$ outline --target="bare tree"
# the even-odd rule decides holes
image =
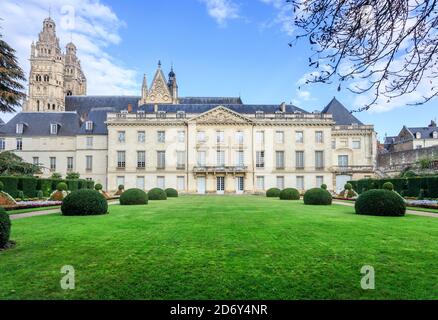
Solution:
[[[388,102],[395,98],[415,92],[422,85],[428,84],[430,92],[421,95],[414,104],[423,104],[438,95],[436,85],[437,71],[438,23],[437,0],[286,0],[292,4],[294,12],[294,23],[301,31],[290,45],[292,47],[299,38],[308,38],[314,53],[309,59],[309,65],[315,69],[306,83],[332,83],[336,79],[339,83],[338,91],[343,87],[343,82],[352,81],[355,85],[346,86],[348,90],[360,94],[372,91],[373,99],[364,105],[360,106],[358,111],[367,110],[383,98]]]

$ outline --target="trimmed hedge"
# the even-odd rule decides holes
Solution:
[[[149,200],[167,200],[167,196],[165,191],[159,188],[153,188],[155,189],[151,189],[148,193],[148,196]]]
[[[307,191],[304,195],[304,203],[307,205],[331,205],[332,203],[332,197],[330,193],[328,191],[321,188],[315,188]]]
[[[10,218],[8,214],[6,213],[5,209],[0,207],[0,248],[3,248],[8,244],[10,236],[11,224]]]
[[[121,195],[119,200],[121,205],[144,205],[148,204],[148,195],[142,190],[138,189],[134,188],[136,189],[131,189],[127,190]]]
[[[85,190],[80,190],[70,193],[63,201],[61,208],[62,214],[65,216],[82,216],[99,215],[103,215],[108,213],[108,204],[106,200],[103,195],[96,191],[92,190],[84,189]]]
[[[18,181],[18,189],[22,191],[27,198],[34,198],[36,197],[37,187],[38,181],[36,177],[20,177]]]
[[[280,196],[281,190],[278,188],[272,188],[268,190],[267,189],[266,195],[267,197],[272,198],[278,198]]]
[[[406,205],[403,199],[396,193],[392,191],[386,190],[380,189],[382,190],[371,190],[366,192],[359,196],[356,202],[355,207],[356,213],[362,215],[387,216],[404,216],[406,212]]]
[[[79,180],[66,180],[66,182],[68,186],[68,190],[73,192],[79,190]]]
[[[288,188],[283,190],[282,190],[279,197],[280,197],[281,200],[300,200],[300,192],[296,189],[292,188]]]
[[[4,186],[4,192],[8,193],[11,197],[16,198],[18,195],[18,190],[19,192],[18,185],[18,181],[19,181],[18,177],[2,176],[0,176],[0,181],[3,182]]]
[[[165,191],[166,194],[168,198],[175,198],[179,196],[178,191],[175,189],[171,188],[167,188]]]
[[[58,184],[56,188],[57,191],[66,191],[68,190],[68,186],[65,182],[62,182],[58,183]]]

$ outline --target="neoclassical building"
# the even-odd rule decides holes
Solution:
[[[177,79],[173,68],[166,78],[160,62],[150,85],[145,75],[139,96],[86,96],[86,79],[81,69],[74,44],[67,44],[66,53],[61,52],[53,20],[46,19],[36,45],[32,44],[28,98],[21,112],[6,124],[0,126],[0,151],[12,150],[27,161],[43,166],[43,176],[50,176],[54,171],[64,175],[70,172],[79,172],[82,177],[102,183],[107,190],[114,191],[121,183],[127,188],[136,187],[147,190],[154,187],[173,188],[185,193],[214,194],[261,193],[272,187],[292,187],[304,190],[325,184],[332,190],[341,190],[347,180],[373,176],[376,163],[377,143],[374,127],[360,122],[335,98],[320,112],[308,112],[295,106],[283,103],[268,105],[247,105],[238,97],[179,97]]]

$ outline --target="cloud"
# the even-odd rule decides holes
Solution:
[[[227,20],[239,19],[239,9],[238,5],[231,0],[198,0],[206,5],[207,11],[210,16],[221,26],[226,26]]]
[[[282,31],[289,36],[293,34],[295,30],[293,20],[293,12],[291,3],[287,3],[283,0],[259,0],[262,2],[273,7],[277,12],[275,18],[269,20],[263,23],[262,24],[262,28],[271,28],[276,26],[280,26],[281,31]]]
[[[62,50],[71,39],[76,44],[80,60],[88,81],[88,95],[105,95],[112,94],[119,95],[138,94],[139,89],[135,80],[136,72],[124,67],[122,63],[114,58],[107,52],[107,48],[112,45],[119,45],[122,40],[118,31],[125,25],[111,8],[103,4],[98,0],[63,0],[59,1],[47,0],[29,0],[25,1],[11,0],[2,0],[2,7],[0,24],[2,27],[1,32],[6,40],[17,52],[17,56],[21,65],[28,76],[30,65],[29,61],[30,53],[30,48],[32,41],[37,41],[38,35],[42,28],[42,22],[49,14],[48,8],[51,8],[51,16],[55,20],[57,34]]]

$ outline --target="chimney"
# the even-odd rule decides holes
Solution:
[[[127,109],[128,113],[132,113],[132,104],[128,104],[128,108]]]
[[[282,102],[280,106],[280,111],[284,113],[286,112],[286,103],[284,102]]]

